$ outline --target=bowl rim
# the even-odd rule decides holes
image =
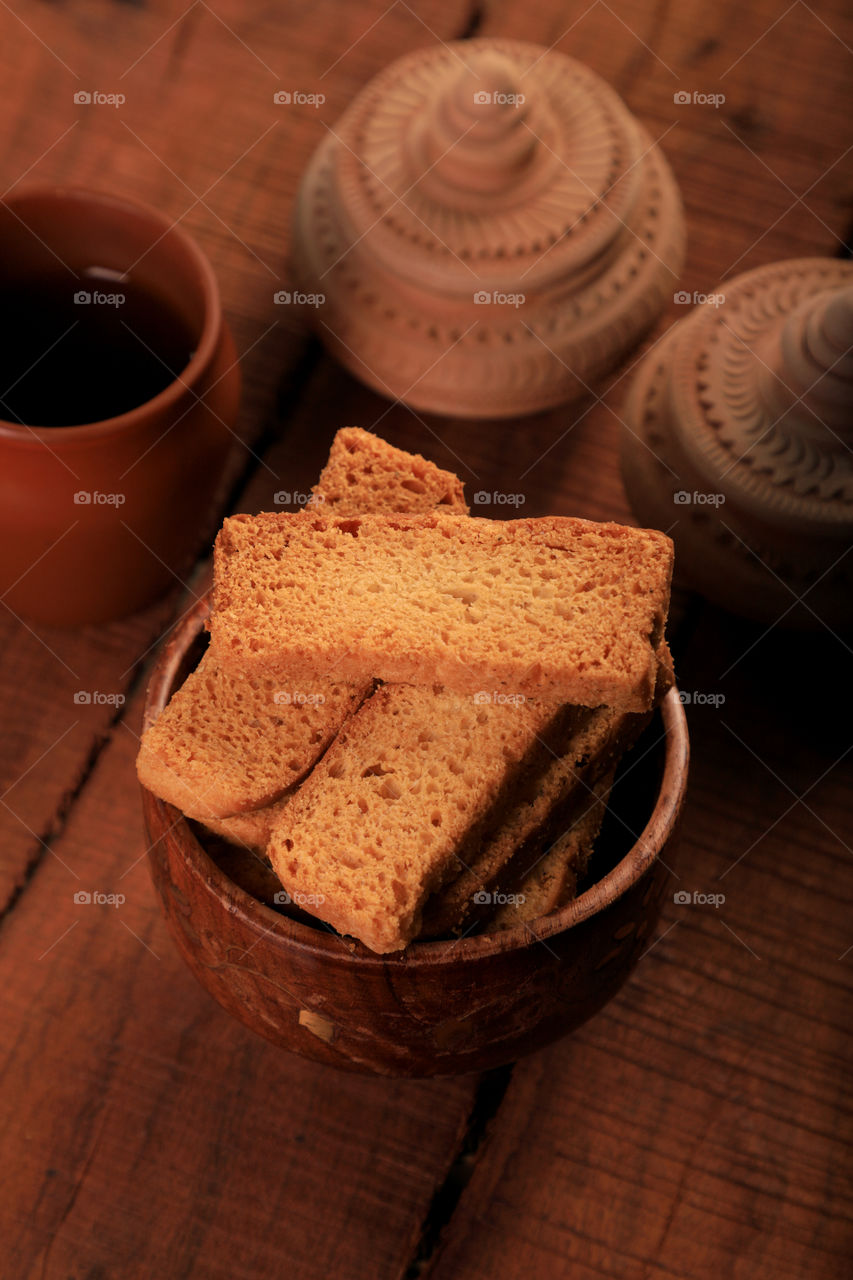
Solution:
[[[454,940],[414,941],[403,952],[376,954],[355,938],[341,936],[320,920],[318,929],[276,912],[230,879],[207,853],[182,812],[141,786],[150,851],[166,830],[173,830],[185,862],[246,926],[260,935],[294,946],[319,958],[340,956],[342,947],[351,963],[389,967],[437,966],[496,956],[542,943],[590,919],[626,893],[656,862],[675,829],[686,791],[690,749],[686,715],[675,684],[659,705],[665,732],[649,751],[665,742],[664,770],[653,811],[633,844],[616,866],[560,910],[500,932],[479,934]],[[143,733],[167,703],[178,667],[210,615],[211,592],[204,594],[185,612],[161,647],[150,676],[144,704]],[[154,821],[161,831],[151,830]]]

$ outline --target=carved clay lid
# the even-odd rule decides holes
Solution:
[[[674,348],[670,368],[671,420],[687,454],[706,479],[733,501],[761,518],[819,533],[853,530],[853,268],[848,264],[828,259],[783,262],[755,270],[721,286],[721,304],[700,306]]]
[[[624,407],[623,476],[633,510],[641,521],[670,531],[676,541],[676,569],[709,597],[744,614],[772,623],[844,626],[851,621],[853,514],[853,263],[832,259],[800,259],[770,264],[728,281],[668,333],[637,369]]]
[[[393,62],[364,89],[317,150],[302,181],[295,214],[294,268],[300,287],[327,300],[316,312],[317,328],[341,360],[358,376],[381,391],[427,409],[476,416],[504,416],[543,408],[584,393],[588,383],[619,362],[672,296],[684,251],[684,225],[678,193],[663,157],[613,90],[587,67],[561,54],[521,42],[485,39],[433,47]]]

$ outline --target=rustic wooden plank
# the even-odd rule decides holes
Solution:
[[[0,737],[0,826],[4,854],[0,867],[0,904],[7,904],[22,884],[28,868],[45,856],[51,840],[60,828],[76,791],[85,781],[93,759],[111,732],[131,683],[143,645],[151,644],[169,625],[177,601],[174,594],[135,619],[77,633],[49,627],[25,625],[6,610],[0,609],[0,644],[4,656],[3,693],[4,732]]]
[[[446,1083],[399,1083],[341,1075],[283,1054],[226,1016],[196,984],[172,947],[149,884],[133,764],[141,709],[139,697],[98,764],[57,845],[62,860],[45,861],[5,926],[0,958],[5,1064],[0,1116],[5,1158],[0,1164],[0,1271],[5,1276],[93,1274],[223,1277],[279,1277],[286,1256],[288,1276],[399,1276],[413,1250],[426,1209],[464,1128],[476,1084],[472,1077]],[[80,892],[125,895],[120,905],[77,904],[73,895]]]
[[[682,668],[683,687],[726,692],[724,709],[693,709],[694,763],[681,875],[703,892],[745,848],[756,845],[724,879],[725,907],[668,908],[662,938],[618,1001],[569,1042],[519,1067],[451,1226],[436,1275],[790,1276],[839,1274],[850,1239],[839,1140],[849,1115],[843,997],[849,976],[849,904],[839,886],[849,853],[802,805],[766,833],[793,798],[724,726],[728,724],[798,792],[822,774],[843,748],[843,726],[827,738],[810,695],[791,699],[791,645],[706,609]],[[74,876],[47,854],[5,924],[0,960],[12,1058],[7,1073],[0,1256],[12,1274],[235,1275],[296,1275],[403,1275],[432,1194],[448,1169],[473,1095],[471,1083],[396,1086],[336,1077],[281,1057],[220,1014],[180,967],[156,915],[142,863],[129,873],[124,907],[74,907]],[[470,26],[468,7],[445,4],[386,7],[325,5],[286,13],[227,1],[215,10],[281,77],[274,81],[218,20],[197,5],[127,74],[128,105],[113,117],[74,114],[73,77],[2,9],[0,53],[7,99],[18,108],[0,167],[5,186],[55,143],[30,176],[120,186],[179,214],[194,201],[170,168],[200,194],[234,161],[236,165],[185,218],[214,260],[240,350],[261,339],[244,362],[248,395],[240,431],[281,436],[238,505],[257,510],[312,483],[336,426],[355,421],[461,472],[471,497],[477,489],[524,493],[526,515],[550,511],[625,518],[616,451],[624,374],[608,381],[603,404],[555,411],[521,423],[473,424],[411,413],[368,392],[307,347],[296,317],[278,315],[269,288],[287,275],[288,215],[299,171],[323,130],[381,64],[407,49]],[[853,36],[841,3],[796,6],[546,5],[529,10],[501,1],[482,6],[480,30],[548,42],[585,59],[614,83],[656,138],[678,119],[663,142],[684,191],[692,239],[683,288],[707,291],[740,256],[736,271],[787,255],[835,252],[848,220],[849,161],[830,167],[847,146],[839,104],[849,66]],[[77,676],[101,690],[131,671],[175,604],[91,635],[45,637],[75,672],[74,678],[32,638],[4,622],[3,696],[13,713],[2,759],[11,804],[82,879],[108,893],[141,848],[132,769],[133,739],[103,708],[57,743]],[[57,10],[20,4],[20,12],[92,88],[106,89],[187,6],[117,7],[80,3]],[[849,831],[849,787],[833,768],[806,801],[836,833]],[[272,84],[314,91],[313,77],[328,96],[322,110],[282,115],[267,98]],[[675,110],[671,95],[680,86],[727,94],[725,107]],[[796,658],[797,669],[835,671],[840,652],[829,639]],[[38,846],[24,832],[8,882],[12,886]],[[754,652],[723,679],[723,668],[758,639]],[[91,772],[92,746],[111,734]],[[87,779],[66,815],[62,801]],[[340,1194],[330,1210],[329,1174]],[[657,332],[682,314],[674,305]]]

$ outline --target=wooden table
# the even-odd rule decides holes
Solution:
[[[0,1276],[5,1280],[338,1277],[348,1280],[674,1277],[842,1277],[851,1253],[849,991],[853,954],[850,904],[850,721],[843,713],[851,650],[821,627],[808,639],[744,624],[688,596],[680,600],[673,639],[682,689],[724,695],[724,705],[690,707],[694,759],[677,887],[726,896],[722,906],[667,907],[656,939],[618,999],[570,1039],[509,1069],[453,1081],[399,1082],[343,1076],[283,1055],[227,1017],[189,977],[166,934],[149,882],[133,765],[144,685],[157,643],[199,586],[208,546],[200,544],[197,576],[140,617],[73,633],[27,626],[2,610],[2,803]],[[140,196],[179,218],[212,257],[243,362],[246,391],[230,509],[267,509],[277,489],[303,490],[313,481],[337,426],[356,422],[459,471],[470,488],[523,490],[526,512],[629,518],[616,463],[624,373],[589,404],[522,421],[474,424],[413,414],[358,387],[272,301],[288,280],[288,223],[298,177],[312,150],[358,89],[393,57],[437,39],[509,34],[553,45],[586,61],[614,85],[668,153],[687,202],[691,248],[682,287],[706,292],[731,273],[788,256],[842,254],[853,189],[845,92],[853,65],[853,26],[841,0],[718,3],[419,0],[295,3],[70,0],[62,6],[14,0],[1,4],[2,189],[30,180],[75,181]],[[673,92],[725,93],[724,105],[674,108]],[[322,107],[273,104],[281,88],[325,94]],[[120,108],[73,103],[79,90],[125,94]],[[78,890],[124,894],[122,907],[76,905]],[[123,695],[125,704],[74,704],[79,689]]]

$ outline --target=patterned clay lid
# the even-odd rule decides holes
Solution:
[[[712,487],[758,516],[821,533],[844,529],[853,534],[853,264],[831,259],[799,259],[758,268],[720,286],[718,305],[706,303],[695,312],[674,348],[669,372],[672,424],[688,457]]]
[[[519,42],[485,39],[433,47],[395,61],[367,85],[315,153],[303,179],[295,211],[294,268],[299,286],[326,299],[316,313],[318,330],[345,365],[375,388],[423,408],[472,416],[504,416],[543,408],[583,394],[590,382],[617,364],[672,296],[684,253],[684,224],[677,189],[661,154],[611,88],[585,66],[561,54]]]
[[[758,268],[726,282],[660,341],[636,370],[623,409],[623,479],[633,509],[640,522],[667,530],[675,538],[677,575],[722,605],[772,625],[845,627],[850,624],[853,562],[848,553],[853,539],[853,262],[816,258],[785,261]]]

